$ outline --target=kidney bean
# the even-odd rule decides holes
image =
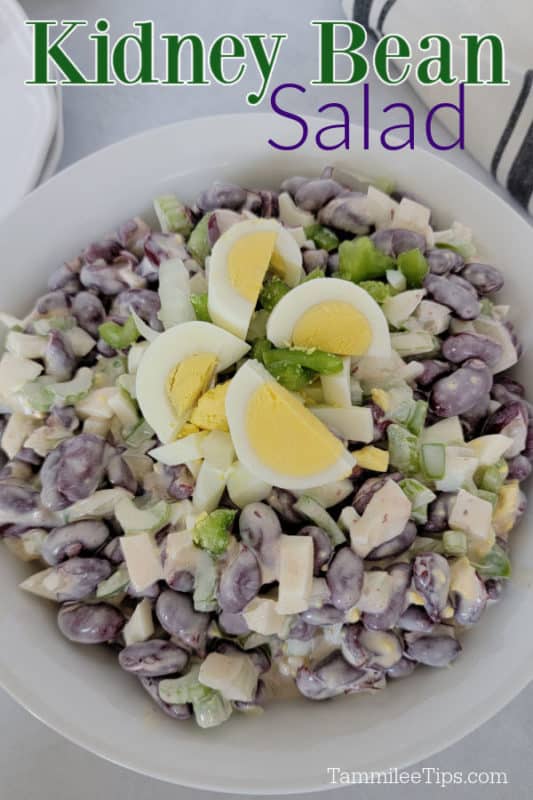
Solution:
[[[17,452],[16,459],[20,461],[28,464],[34,467],[41,465],[44,459],[32,449],[27,447],[23,447]]]
[[[329,273],[333,274],[338,272],[339,266],[339,256],[338,251],[334,253],[330,253],[328,259],[328,265],[327,263]]]
[[[259,194],[261,201],[261,208],[258,213],[264,218],[279,217],[279,195],[275,192],[267,190],[259,190],[258,194]]]
[[[463,332],[449,337],[442,343],[442,355],[450,362],[459,364],[470,358],[479,358],[490,367],[495,367],[498,363],[501,357],[503,349],[501,345],[488,337],[473,333]]]
[[[81,434],[63,442],[47,456],[42,467],[40,475],[42,484],[41,498],[44,505],[52,510],[59,510],[78,500],[88,497],[98,488],[107,465],[105,440],[100,437],[92,434]]]
[[[298,187],[295,196],[295,202],[302,209],[313,212],[317,212],[327,204],[331,200],[341,194],[346,192],[345,188],[333,179],[329,178],[324,179],[319,178],[307,181]]]
[[[378,477],[366,479],[356,493],[353,501],[353,505],[358,514],[362,515],[374,494],[382,488],[388,480],[392,480],[396,482],[400,481],[402,477],[401,473],[395,472]]]
[[[95,604],[67,604],[62,606],[58,613],[58,626],[63,635],[68,639],[75,642],[85,644],[98,644],[116,640],[126,621],[121,612],[115,607],[105,603],[97,603]]]
[[[194,575],[186,570],[181,570],[174,573],[168,578],[166,580],[167,585],[173,590],[178,592],[189,593],[193,591],[194,587]]]
[[[407,634],[405,638],[407,642],[406,655],[410,659],[428,666],[437,667],[443,667],[447,666],[456,659],[462,649],[459,643],[451,636],[444,635],[430,636],[418,636],[418,634]],[[417,636],[413,641],[408,639],[412,636]]]
[[[450,375],[440,379],[433,386],[430,401],[432,411],[440,417],[449,417],[464,414],[478,404],[484,397],[489,395],[492,385],[492,375],[484,362],[478,359],[472,359],[465,362],[463,366]]]
[[[30,527],[41,527],[48,528],[53,527],[57,522],[55,515],[42,507],[39,492],[26,484],[18,483],[14,480],[1,480],[0,485],[0,525],[11,524],[26,524]],[[30,476],[32,475],[31,468],[27,465],[21,463],[21,467],[29,470]],[[10,466],[8,463],[4,469]]]
[[[9,481],[22,482],[27,481],[31,481],[33,477],[33,471],[30,465],[15,458],[14,460],[5,462],[0,472],[0,480],[4,482]]]
[[[139,681],[145,690],[156,704],[162,711],[173,719],[182,720],[188,719],[192,716],[192,712],[188,704],[167,704],[159,697],[159,688],[160,678],[144,676],[139,676]]]
[[[243,636],[250,632],[244,616],[240,613],[233,613],[222,611],[218,618],[219,625],[226,634],[232,636]]]
[[[492,579],[492,578],[485,581],[485,588],[487,592],[487,599],[492,601],[496,601],[500,599],[503,592],[503,581],[500,579]]]
[[[67,381],[71,379],[76,363],[76,358],[69,340],[60,330],[52,330],[48,336],[48,340],[43,358],[45,365],[46,373],[54,378],[58,381]]]
[[[209,621],[209,614],[195,611],[189,594],[178,593],[171,590],[165,590],[158,597],[155,608],[157,618],[166,632],[175,637],[187,648],[197,652],[202,656],[205,651]]]
[[[316,630],[315,626],[311,625],[304,620],[300,615],[296,615],[293,619],[289,628],[288,639],[293,639],[299,641],[309,641],[314,637]]]
[[[415,249],[417,249],[424,253],[426,249],[426,242],[425,237],[414,231],[403,229],[381,229],[373,234],[371,238],[375,246],[386,255],[396,257],[400,254]]]
[[[409,521],[402,532],[393,538],[374,548],[366,557],[367,560],[378,560],[398,555],[408,549],[414,541],[417,535],[417,530],[416,526],[413,522]]]
[[[188,662],[188,656],[185,651],[169,641],[157,639],[153,639],[125,647],[119,654],[118,659],[120,665],[125,671],[145,677],[158,677],[183,672]]]
[[[252,700],[253,701],[232,701],[233,707],[238,711],[247,713],[251,713],[259,711],[264,708],[266,701],[266,687],[264,681],[258,680],[256,691]]]
[[[257,594],[261,585],[261,573],[258,561],[253,551],[245,547],[241,547],[237,555],[223,570],[220,578],[218,594],[219,606],[225,611],[232,613],[239,613]]]
[[[40,316],[48,316],[56,314],[65,314],[68,310],[70,306],[69,298],[67,296],[62,290],[56,290],[42,295],[37,301],[34,308],[34,313]]]
[[[464,626],[470,626],[478,622],[487,604],[488,595],[484,584],[477,575],[473,575],[468,592],[464,594],[454,588],[452,583],[451,597],[454,608],[454,619],[457,624]]]
[[[365,627],[372,630],[387,630],[396,626],[405,604],[405,597],[411,578],[411,565],[403,563],[399,563],[389,567],[387,571],[392,579],[392,584],[389,602],[386,608],[381,613],[374,613],[364,612],[362,619]]]
[[[106,525],[100,521],[79,521],[55,528],[49,533],[42,547],[41,555],[46,564],[55,565],[66,559],[79,555],[80,553],[95,552],[105,543],[109,536],[109,531]]]
[[[464,267],[464,259],[460,254],[450,249],[444,248],[436,248],[428,251],[426,255],[430,272],[436,275],[446,275],[451,272],[454,273],[458,272]]]
[[[189,498],[193,496],[195,485],[195,480],[191,473],[185,465],[177,465],[179,466],[165,468],[165,474],[169,477],[170,481],[167,487],[167,491],[170,497],[176,500],[180,500]]]
[[[126,586],[126,591],[129,597],[136,598],[147,598],[151,600],[156,600],[161,593],[161,589],[159,584],[157,581],[144,589],[140,590],[136,589],[131,582]]]
[[[386,677],[394,679],[399,679],[410,676],[416,667],[416,662],[410,660],[404,657],[402,657],[397,663],[385,671]]]
[[[481,307],[476,295],[470,284],[456,276],[444,277],[429,273],[424,280],[424,286],[427,290],[429,295],[436,301],[449,307],[460,319],[467,320],[475,319],[480,313]]]
[[[314,608],[310,608],[302,612],[300,616],[303,622],[313,626],[324,626],[336,624],[343,621],[344,617],[344,612],[332,605],[327,604],[322,606]]]
[[[55,599],[60,602],[76,601],[85,599],[93,593],[99,583],[109,577],[112,570],[111,566],[107,560],[98,558],[82,558],[74,557],[50,569],[57,579],[57,588],[55,592]]]
[[[144,248],[146,257],[139,266],[138,270],[144,277],[157,279],[158,274],[157,270],[152,267],[157,267],[164,261],[174,258],[179,258],[185,262],[189,257],[187,250],[181,239],[174,234],[168,234],[156,232],[149,235],[144,242]]]
[[[425,389],[431,387],[436,380],[450,373],[451,369],[450,365],[448,363],[434,359],[429,359],[422,362],[423,371],[416,379],[418,385]]]
[[[372,414],[373,424],[373,442],[377,442],[381,441],[385,438],[387,429],[391,422],[391,420],[387,419],[385,413],[381,407],[372,402],[369,406]]]
[[[87,291],[81,291],[73,298],[72,312],[76,318],[79,326],[93,336],[97,336],[99,326],[105,321],[106,315],[105,309],[100,299],[94,293]]]
[[[221,208],[225,208],[235,210],[240,210],[244,204],[246,199],[246,191],[241,187],[231,183],[224,183],[215,181],[208,189],[201,193],[198,199],[197,204],[201,211],[205,212]]]
[[[398,662],[402,657],[403,647],[400,638],[394,633],[381,630],[375,630],[363,629],[360,634],[360,642],[369,654],[369,662],[370,666],[384,669],[388,669]]]
[[[512,439],[512,443],[506,451],[506,457],[511,458],[519,454],[526,448],[528,432],[528,423],[527,414],[521,401],[517,401],[498,408],[486,421],[484,427],[484,434],[499,433],[507,436]]]
[[[63,264],[54,271],[48,280],[48,287],[50,291],[62,290],[67,295],[75,295],[81,288],[81,284],[78,275],[79,269],[75,273],[68,264]]]
[[[122,250],[120,243],[115,239],[110,237],[106,237],[101,240],[92,243],[83,251],[82,256],[83,260],[89,264],[102,260],[105,262],[112,263]]]
[[[145,221],[139,217],[135,217],[126,221],[119,226],[117,233],[117,239],[122,248],[131,252],[138,257],[143,256],[144,242],[145,238],[150,234],[151,230]]]
[[[331,593],[331,601],[334,607],[341,610],[347,610],[356,605],[362,591],[364,571],[364,565],[362,559],[358,556],[348,547],[342,547],[337,551],[330,564],[326,576],[327,583]]]
[[[259,190],[246,190],[246,198],[244,204],[242,208],[243,211],[248,211],[257,216],[261,216],[262,210],[262,202]]]
[[[298,671],[296,678],[296,685],[301,694],[311,700],[323,700],[355,689],[365,677],[364,671],[347,663],[339,651],[335,651],[313,667],[301,667]]]
[[[333,552],[333,547],[330,538],[322,528],[310,525],[303,527],[298,534],[303,536],[308,535],[313,539],[314,553],[314,574],[319,575],[322,569],[329,561]]]
[[[236,212],[226,209],[219,209],[211,214],[208,221],[208,238],[209,244],[213,247],[219,237],[235,224],[243,220],[243,216]],[[258,206],[256,211],[260,209],[261,205],[260,195],[256,195]]]
[[[80,275],[80,279],[83,286],[87,289],[93,289],[104,295],[109,296],[117,295],[128,288],[126,281],[120,277],[119,268],[117,265],[109,265],[104,261],[100,260],[93,263],[88,263],[83,265]]]
[[[530,460],[525,456],[520,454],[515,456],[508,461],[508,466],[509,470],[508,474],[508,478],[512,480],[524,481],[528,478],[532,470],[532,465]]]
[[[313,249],[303,251],[303,265],[305,270],[308,274],[312,272],[316,269],[321,269],[326,270],[328,263],[329,255],[326,250],[319,249],[311,250]]]
[[[423,633],[427,633],[431,631],[434,624],[423,607],[415,605],[409,605],[401,615],[398,621],[398,627],[405,631]]]
[[[335,197],[320,210],[318,217],[319,222],[324,225],[331,226],[339,230],[356,235],[365,234],[368,232],[371,221],[368,213],[366,195],[358,192],[348,192],[340,196]]]
[[[361,623],[347,624],[343,626],[341,633],[341,652],[344,659],[353,667],[360,668],[368,662],[369,654],[360,642],[360,636],[363,631],[363,627]]]
[[[500,290],[504,285],[504,278],[501,271],[492,266],[476,262],[467,264],[461,272],[461,276],[465,279],[475,288],[479,295],[484,296]]]
[[[108,463],[107,470],[108,479],[113,486],[121,487],[135,494],[138,488],[138,484],[129,466],[121,455],[117,454],[112,457]]]
[[[439,533],[445,531],[448,527],[448,519],[457,495],[456,493],[448,492],[441,492],[433,502],[428,505],[428,519],[424,527],[425,532],[430,533]]]
[[[103,556],[109,560],[113,565],[118,565],[124,562],[124,557],[120,541],[120,536],[116,536],[110,540],[101,551]]]
[[[525,397],[525,386],[510,376],[499,374],[495,380],[494,389],[505,389],[508,393],[506,400],[501,402],[505,402],[509,400],[515,400],[519,397]]]
[[[293,494],[286,490],[274,488],[266,500],[270,507],[274,509],[281,518],[290,523],[301,523],[302,519],[301,515],[293,509],[297,499]]]
[[[271,570],[275,569],[278,562],[280,537],[282,532],[278,517],[271,507],[264,503],[256,502],[247,505],[242,509],[239,520],[239,529],[241,542],[252,550],[261,565]]]
[[[67,406],[63,407],[59,406],[54,406],[51,410],[46,420],[46,425],[53,429],[63,429],[72,432],[79,426],[80,422],[75,410],[72,406]]]
[[[430,618],[434,621],[438,621],[448,601],[448,595],[450,584],[450,570],[448,561],[442,555],[429,552],[417,556],[413,563],[413,576],[414,586],[424,599],[424,606]]]
[[[125,321],[130,315],[132,307],[140,318],[150,324],[158,322],[157,314],[160,309],[160,300],[157,292],[147,289],[129,289],[117,295],[113,301],[110,314],[119,321]]]
[[[305,184],[311,180],[305,177],[299,176],[295,176],[285,179],[281,184],[281,191],[289,193],[294,199],[298,190]]]

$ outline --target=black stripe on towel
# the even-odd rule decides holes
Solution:
[[[516,157],[510,170],[507,181],[507,188],[514,197],[523,207],[527,209],[533,192],[533,123],[532,121],[526,134]]]
[[[377,31],[379,35],[383,35],[383,29],[386,18],[394,5],[396,4],[396,0],[387,0],[382,9],[378,19],[377,26]]]
[[[495,178],[502,157],[512,135],[531,90],[533,83],[533,70],[529,70],[525,75],[522,87],[514,107],[496,148],[491,165],[491,172]]]
[[[370,13],[373,2],[373,0],[355,0],[353,10],[353,20],[363,25],[369,31],[369,21]]]

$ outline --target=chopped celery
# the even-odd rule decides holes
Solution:
[[[475,493],[479,498],[485,500],[490,503],[493,507],[494,510],[498,502],[498,494],[493,492],[480,489],[476,489]]]
[[[344,241],[339,247],[339,277],[358,283],[368,280],[380,279],[384,277],[387,270],[394,266],[394,260],[376,248],[370,238],[362,236],[350,241]]]
[[[98,599],[111,598],[125,591],[129,582],[129,577],[128,570],[125,564],[121,564],[118,568],[110,577],[98,584],[96,591],[96,598]]]
[[[312,350],[294,349],[283,348],[281,349],[275,349],[265,350],[263,357],[265,365],[268,369],[274,365],[292,366],[297,365],[321,374],[328,375],[336,374],[342,371],[343,367],[343,362],[342,358],[331,353],[316,349]]]
[[[126,497],[118,501],[114,511],[116,519],[126,535],[137,534],[141,532],[147,532],[154,533],[162,529],[168,523],[170,512],[170,506],[164,501],[160,501],[150,506],[140,507],[131,499]]]
[[[301,284],[317,278],[324,278],[326,273],[323,269],[317,267],[309,273],[302,279]]]
[[[386,272],[386,277],[389,284],[395,292],[399,293],[405,291],[407,287],[407,282],[405,277],[401,271],[394,269],[388,269]]]
[[[197,521],[193,531],[193,540],[195,544],[213,555],[218,556],[225,552],[229,544],[231,536],[231,528],[237,511],[226,509],[218,509],[201,518]]]
[[[490,551],[482,560],[480,563],[471,563],[482,578],[511,578],[511,567],[508,555],[499,544],[495,544]]]
[[[268,370],[279,383],[290,391],[299,391],[314,381],[316,373],[311,370],[305,368],[298,364],[289,364],[282,362],[269,365]]]
[[[447,556],[461,557],[466,555],[468,547],[468,542],[466,534],[462,531],[448,530],[443,533],[442,541],[445,553]]]
[[[217,572],[215,564],[209,552],[205,551],[201,553],[197,563],[195,574],[193,598],[193,604],[196,611],[203,612],[211,612],[217,610]]]
[[[164,233],[178,233],[187,237],[190,233],[192,229],[191,215],[186,206],[179,201],[174,194],[158,196],[154,201],[154,209],[160,223],[161,229]]]
[[[180,704],[191,703],[211,690],[199,683],[199,665],[193,665],[188,673],[178,678],[164,679],[159,684],[159,694],[161,699],[168,704]]]
[[[505,480],[507,472],[507,466],[505,460],[501,459],[498,463],[478,470],[475,475],[475,481],[479,489],[489,492],[498,494]]]
[[[118,355],[109,358],[99,357],[94,372],[94,388],[101,388],[115,385],[118,378],[127,371],[126,360],[123,355]]]
[[[415,474],[419,468],[419,458],[418,441],[417,437],[405,428],[397,424],[390,424],[387,430],[388,446],[390,457],[390,464],[404,474],[409,475]]]
[[[318,248],[329,252],[337,249],[339,245],[339,240],[335,233],[332,230],[317,223],[309,226],[305,228],[305,234],[307,238],[313,241]]]
[[[289,286],[277,276],[273,276],[265,281],[265,282],[259,296],[259,302],[263,309],[271,312],[285,294],[289,293]]]
[[[134,429],[129,434],[126,439],[126,442],[130,448],[137,448],[154,438],[154,431],[143,418]]]
[[[233,708],[231,704],[217,691],[211,690],[207,690],[201,698],[193,702],[193,711],[197,724],[202,728],[210,728],[215,727],[223,723],[231,716]]]
[[[45,376],[24,384],[20,393],[23,399],[28,405],[31,410],[43,413],[50,411],[54,401],[54,397],[49,387],[52,379]]]
[[[407,427],[414,435],[419,435],[424,427],[424,424],[427,416],[428,408],[428,403],[422,400],[419,400],[415,402],[408,420],[407,421]]]
[[[99,326],[99,335],[104,341],[112,347],[118,350],[122,350],[127,348],[137,341],[139,334],[134,320],[131,315],[127,320],[123,326],[113,322],[106,322]]]
[[[421,447],[421,467],[424,474],[428,479],[435,480],[439,480],[443,478],[445,473],[446,457],[445,445],[438,443],[424,444]]]
[[[360,281],[360,287],[367,291],[377,303],[382,304],[392,293],[390,285],[380,281],[374,280]]]
[[[211,322],[211,318],[208,309],[208,297],[207,293],[202,293],[198,294],[190,294],[190,300],[196,315],[196,320],[207,322]]]
[[[309,496],[302,495],[294,505],[294,509],[323,529],[329,537],[334,547],[345,543],[346,539],[341,529],[330,515],[319,503]]]
[[[408,288],[420,288],[423,284],[424,279],[428,271],[428,264],[422,252],[418,249],[414,249],[399,254],[397,259],[398,267],[406,279]]]
[[[192,256],[203,266],[207,257],[211,251],[211,247],[208,238],[208,226],[211,213],[206,213],[195,227],[190,235],[187,244],[188,249]]]
[[[412,505],[411,516],[416,523],[423,524],[427,521],[428,511],[427,513],[428,505],[435,500],[436,496],[431,490],[417,480],[408,478],[399,482],[399,485],[410,501]]]
[[[87,367],[81,367],[70,381],[51,384],[47,388],[52,394],[54,401],[63,405],[71,405],[76,403],[83,399],[91,389],[93,380],[93,374],[91,369]]]

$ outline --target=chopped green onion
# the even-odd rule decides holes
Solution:
[[[175,195],[170,194],[158,197],[154,201],[154,209],[159,221],[161,229],[164,233],[176,233],[181,234],[187,237],[190,233],[192,229],[191,214],[184,204],[179,201]]]
[[[316,373],[309,369],[304,368],[301,364],[288,364],[284,362],[270,364],[268,370],[279,383],[290,391],[299,391],[314,381]]]
[[[402,272],[406,279],[408,288],[420,288],[423,284],[424,279],[429,269],[427,261],[421,251],[418,248],[398,254],[397,262],[399,270]]]
[[[328,512],[314,499],[306,495],[302,495],[294,505],[294,509],[299,513],[306,517],[324,530],[329,537],[333,546],[335,547],[340,544],[344,544],[346,540],[345,536],[340,528]]]
[[[187,247],[192,256],[203,266],[207,257],[211,251],[211,247],[208,238],[208,225],[211,213],[206,213],[195,227],[190,236],[187,243]]]
[[[428,514],[428,505],[436,499],[436,495],[427,487],[416,479],[407,478],[400,481],[399,486],[410,501],[412,505],[411,517],[419,524],[423,524],[427,522]]]
[[[407,475],[415,474],[419,468],[419,458],[418,441],[417,437],[405,428],[397,424],[390,424],[387,429],[388,445],[390,460],[390,464],[395,468]]]
[[[370,238],[362,236],[350,241],[344,241],[339,247],[339,277],[358,283],[368,280],[380,279],[384,277],[387,270],[394,266],[394,260],[376,248]]]
[[[466,534],[461,531],[448,530],[443,533],[442,540],[445,554],[449,556],[461,557],[466,555],[468,547],[468,540]]]
[[[428,408],[428,403],[422,400],[419,400],[415,402],[408,420],[407,421],[407,428],[414,434],[419,435],[424,427],[424,424],[427,416]]]
[[[120,350],[126,349],[136,342],[139,336],[139,332],[135,323],[133,316],[129,316],[124,325],[120,325],[114,322],[106,322],[100,325],[98,330],[101,338],[108,344],[115,349]]]
[[[302,280],[301,283],[303,283],[319,278],[325,278],[325,271],[318,267],[309,272]]]
[[[282,280],[279,277],[275,276],[266,280],[259,296],[259,303],[266,311],[272,311],[273,309],[282,298],[286,294],[289,292],[289,286]]]
[[[438,443],[432,443],[421,445],[421,467],[424,474],[428,479],[435,480],[439,480],[443,478],[445,473],[446,457],[445,445]]]
[[[498,578],[511,578],[511,566],[508,556],[500,545],[495,544],[489,553],[484,557],[480,563],[472,563],[472,564],[481,577]]]
[[[364,289],[378,304],[383,304],[386,299],[391,296],[392,293],[390,285],[381,281],[373,280],[359,282],[360,287]]]
[[[318,248],[330,252],[337,249],[339,245],[339,239],[333,231],[317,223],[309,226],[305,228],[305,234],[307,238],[313,241]]]
[[[218,556],[225,552],[229,544],[231,535],[230,530],[237,512],[233,510],[225,509],[217,509],[206,516],[198,520],[194,528],[192,536],[195,544],[215,556]]]
[[[208,297],[207,293],[193,294],[190,295],[190,300],[194,310],[197,320],[207,322],[211,322],[211,318],[208,309]]]
[[[318,349],[310,350],[282,348],[283,349],[272,349],[264,352],[264,362],[268,369],[273,365],[278,364],[283,364],[288,366],[297,365],[321,374],[328,375],[336,374],[342,371],[343,367],[343,362],[341,357]]]

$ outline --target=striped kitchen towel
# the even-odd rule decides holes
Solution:
[[[413,62],[432,53],[418,55],[416,44],[421,36],[433,33],[448,35],[453,42],[454,72],[461,77],[464,67],[464,47],[458,36],[462,33],[495,33],[501,36],[505,45],[507,78],[511,84],[506,86],[475,86],[467,92],[466,145],[470,152],[524,208],[533,214],[533,49],[531,45],[533,26],[533,0],[511,0],[507,4],[497,0],[342,0],[346,16],[364,25],[370,34],[377,38],[390,33],[398,33],[408,39],[413,49]],[[422,86],[414,79],[411,85],[429,107],[441,102],[457,102],[457,86]],[[437,118],[454,134],[446,114],[441,111]]]

